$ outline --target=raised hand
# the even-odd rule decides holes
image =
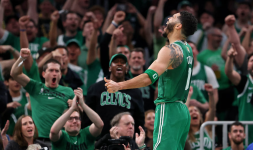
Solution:
[[[227,25],[230,27],[234,25],[235,21],[236,20],[234,15],[228,15],[225,19],[226,26]]]
[[[30,49],[26,48],[22,48],[20,51],[20,56],[25,59],[27,59],[31,54]]]
[[[14,109],[20,106],[21,106],[21,104],[17,102],[12,102],[7,104],[7,108],[14,108]]]
[[[30,19],[30,17],[28,16],[22,16],[19,20],[20,29],[26,29],[26,25],[29,23]]]
[[[77,99],[77,103],[80,104],[84,103],[83,92],[84,91],[80,88],[74,90],[74,94],[76,95]]]
[[[14,48],[12,46],[8,45],[1,45],[0,48],[0,53],[5,53],[10,50],[14,50]]]
[[[149,7],[148,13],[149,12],[150,14],[154,14],[156,10],[156,6],[153,6]]]
[[[116,29],[114,30],[113,35],[114,39],[115,39],[120,36],[123,35],[123,31],[124,29],[122,25],[121,25]]]
[[[117,4],[115,4],[108,12],[108,16],[111,17],[113,17],[115,15],[117,7]]]
[[[238,53],[234,50],[233,46],[233,42],[232,45],[232,46],[227,53],[227,56],[231,58],[234,58],[237,54]]]
[[[51,15],[51,20],[55,22],[57,22],[59,20],[60,16],[59,11],[55,10],[57,11],[54,11]]]
[[[213,94],[213,90],[214,90],[211,84],[205,84],[204,86],[205,90],[209,93],[207,94]]]
[[[111,80],[109,80],[104,77],[104,81],[106,82],[105,86],[107,87],[107,91],[110,93],[114,93],[118,91],[119,89],[120,91],[120,86],[118,85],[119,84]]]
[[[5,125],[3,129],[2,130],[1,135],[2,137],[5,136],[8,130],[9,126],[9,120],[7,120]]]
[[[53,58],[60,62],[61,65],[63,65],[63,63],[62,54],[57,50],[53,51],[52,50],[52,54]]]
[[[113,18],[114,22],[118,23],[117,24],[121,23],[125,18],[125,14],[126,16],[125,12],[121,11],[119,11],[115,13],[114,18],[114,20]]]
[[[138,146],[139,147],[140,147],[144,145],[145,137],[145,132],[141,126],[139,126],[140,134],[136,133],[136,137],[135,141]]]
[[[73,108],[75,111],[78,107],[77,101],[78,97],[76,96],[75,96],[72,101],[71,107],[69,108]]]
[[[191,97],[193,93],[193,87],[191,85],[189,89],[188,97]]]

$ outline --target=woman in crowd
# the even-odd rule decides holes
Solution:
[[[153,146],[153,137],[154,125],[155,115],[155,111],[153,110],[147,110],[145,113],[145,122],[144,126],[146,130],[146,134],[145,143],[147,146],[148,147],[152,148]]]
[[[21,115],[23,116],[20,116],[15,125],[14,132],[13,140],[9,142],[5,149],[6,150],[26,150],[29,146],[30,145],[36,144],[38,148],[41,147],[47,147],[37,141],[36,139],[38,136],[38,131],[35,125],[33,120],[30,116],[26,115]]]
[[[189,106],[188,108],[190,113],[191,119],[190,129],[188,135],[188,140],[190,143],[192,150],[196,150],[200,148],[200,133],[199,131],[201,126],[203,122],[202,115],[200,111],[197,107],[193,106]],[[205,121],[214,121],[215,117],[215,105],[213,93],[213,89],[211,85],[209,84],[205,84],[205,89],[208,93],[209,97],[209,111],[208,111],[206,116]],[[212,126],[206,126],[204,130],[204,150],[212,150]],[[191,94],[191,91],[188,93]]]

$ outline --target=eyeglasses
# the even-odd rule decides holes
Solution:
[[[71,117],[67,120],[70,122],[73,122],[75,118],[76,121],[80,121],[82,119],[79,117]]]

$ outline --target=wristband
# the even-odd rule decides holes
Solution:
[[[157,72],[153,71],[155,70],[149,69],[145,71],[146,75],[147,73],[148,75],[151,80],[152,84],[158,79],[158,75]]]
[[[140,150],[146,148],[146,147],[145,143],[143,146],[139,147]]]
[[[117,29],[119,25],[114,21],[112,21],[112,23]]]
[[[20,29],[21,33],[22,32],[26,31],[26,29]]]
[[[21,61],[18,65],[18,67],[21,66],[26,59],[26,58],[21,57],[21,54],[19,58],[21,59]]]

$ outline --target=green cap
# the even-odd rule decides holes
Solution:
[[[109,66],[111,66],[112,61],[117,58],[121,58],[126,61],[126,65],[127,64],[127,60],[126,56],[120,53],[118,54],[116,54],[112,56],[110,62],[109,61]]]
[[[72,43],[74,43],[78,45],[80,49],[81,47],[81,45],[78,40],[74,38],[75,39],[68,40],[66,44],[66,46],[67,46]]]
[[[191,3],[189,2],[190,1],[184,0],[179,3],[177,8],[178,10],[182,8],[182,6],[191,6]]]

